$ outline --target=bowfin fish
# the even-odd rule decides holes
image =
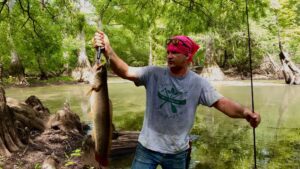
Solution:
[[[94,128],[93,129],[93,137],[95,144],[95,159],[99,164],[102,169],[108,166],[108,158],[111,145],[112,135],[112,109],[108,93],[107,76],[107,72],[106,65],[95,64],[92,69],[92,78],[90,82],[91,86],[90,94],[91,93],[90,99],[92,120]]]

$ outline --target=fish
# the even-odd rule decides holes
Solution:
[[[110,151],[111,146],[112,134],[112,108],[111,103],[109,98],[107,80],[107,71],[106,64],[102,64],[96,63],[92,69],[92,78],[90,81],[91,86],[90,93],[90,101],[91,111],[90,113],[92,117],[93,126],[94,126],[92,133],[95,144],[95,159],[99,164],[101,168],[105,168],[110,164],[108,159]]]

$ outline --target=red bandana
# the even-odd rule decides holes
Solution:
[[[181,35],[179,36],[175,36],[168,40],[167,45],[167,51],[170,52],[174,52],[183,54],[187,56],[188,57],[188,61],[191,62],[193,58],[193,57],[198,50],[200,46],[197,44],[190,38],[186,36]]]

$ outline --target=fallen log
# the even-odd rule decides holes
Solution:
[[[282,69],[286,84],[290,84],[299,85],[300,83],[300,70],[293,62],[290,58],[287,52],[285,52],[281,51],[279,55],[280,60],[282,65]]]
[[[112,140],[112,144],[110,156],[112,158],[124,155],[127,155],[135,152],[135,147],[136,149],[138,137],[140,132],[132,131],[120,131],[122,132],[118,132],[118,136],[117,139]]]

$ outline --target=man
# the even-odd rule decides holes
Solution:
[[[109,59],[112,70],[119,76],[132,81],[138,86],[142,85],[145,86],[147,99],[146,104],[146,108],[142,130],[139,136],[135,157],[132,165],[132,169],[155,169],[157,165],[161,165],[163,169],[184,169],[186,165],[186,160],[188,155],[189,143],[188,135],[193,125],[196,109],[199,104],[215,108],[232,118],[243,118],[247,120],[252,127],[257,127],[260,122],[260,117],[259,113],[253,112],[235,102],[224,97],[217,92],[208,81],[195,73],[190,71],[188,67],[199,47],[193,40],[186,36],[175,36],[167,41],[167,62],[168,66],[164,68],[153,66],[142,67],[136,68],[128,66],[123,60],[121,60],[113,50],[107,37],[103,32],[96,32],[94,39],[94,47],[99,47],[103,48],[105,57]]]

